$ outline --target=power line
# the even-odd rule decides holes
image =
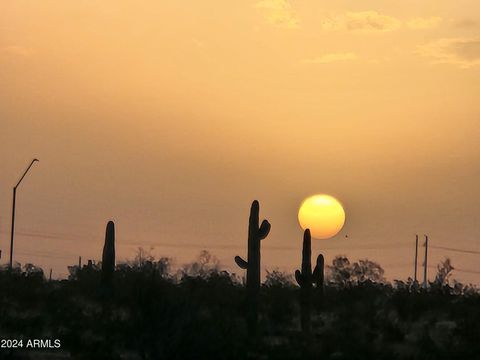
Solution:
[[[151,246],[179,248],[228,249],[241,250],[245,248],[243,245],[225,244],[215,244],[185,243],[181,244],[168,242],[149,244],[142,244],[137,242],[127,241],[123,241],[117,244],[120,246]],[[323,247],[322,249],[326,251],[333,250],[374,250],[391,249],[412,246],[403,242],[393,242],[395,243],[368,244],[357,246],[345,246]],[[48,239],[59,240],[75,241],[83,236],[76,234],[49,233],[25,230],[23,231],[18,231],[17,234],[29,237],[36,237]],[[48,258],[71,259],[76,258],[78,255],[62,255],[43,251],[20,251],[19,254],[24,255]],[[435,245],[429,245],[432,248],[468,254],[480,254],[480,251]],[[299,247],[293,246],[288,246],[276,245],[270,246],[266,245],[263,249],[271,251],[297,251]],[[453,271],[476,274],[480,274],[480,271],[467,269],[455,268]],[[407,267],[411,265],[407,264],[397,264],[386,265],[389,267]],[[436,268],[436,266],[431,265],[427,265],[427,268]]]
[[[455,248],[448,247],[442,246],[435,246],[431,245],[430,247],[434,248],[439,249],[456,252],[466,253],[471,254],[480,254],[480,251],[471,250]]]
[[[466,273],[480,274],[480,271],[471,270],[467,269],[464,269],[454,268],[453,271],[465,272]]]
[[[76,258],[76,255],[72,255],[68,256],[64,255],[59,255],[49,252],[45,252],[45,251],[37,253],[38,252],[24,251],[17,252],[21,255],[25,255],[38,257],[53,258],[71,259]],[[392,268],[406,268],[412,265],[408,264],[410,263],[405,262],[401,263],[393,263],[387,264],[387,267]],[[473,270],[469,269],[455,268],[452,270],[459,272],[472,273],[476,274],[480,274],[480,271]],[[433,269],[437,269],[437,265],[427,265],[428,268]],[[269,267],[264,266],[268,269]]]
[[[124,241],[117,245],[156,246],[174,247],[183,248],[189,247],[202,248],[233,249],[243,249],[244,245],[224,244],[212,244],[186,243],[180,244],[167,242],[151,244],[143,244],[131,241]],[[396,242],[394,243],[368,244],[353,246],[343,246],[323,247],[322,250],[377,250],[407,247],[411,246],[410,244],[402,242]],[[85,238],[83,236],[76,234],[54,233],[50,233],[28,230],[21,230],[16,232],[19,235],[30,237],[35,237],[47,239],[51,239],[71,241],[77,241],[80,239]],[[430,248],[442,249],[443,250],[471,254],[480,254],[480,251],[474,250],[456,248],[437,245],[429,245]],[[290,246],[275,245],[271,246],[267,245],[263,248],[270,250],[298,250],[298,247]],[[85,236],[85,237],[92,238],[95,236],[89,235]],[[6,231],[2,231],[2,233],[7,233]]]
[[[41,253],[27,252],[21,251],[16,252],[20,255],[37,257],[52,258],[71,259],[76,257],[72,256],[56,255],[51,253],[49,254]]]
[[[222,249],[243,249],[244,245],[224,244],[187,243],[179,244],[177,243],[163,242],[152,244],[143,244],[131,241],[124,241],[118,245],[155,246],[159,246],[184,248],[189,247],[200,248],[204,247]],[[410,244],[402,242],[393,242],[395,243],[368,244],[353,246],[333,246],[323,247],[324,250],[376,250],[402,248],[411,246]],[[28,237],[34,237],[59,240],[76,241],[84,237],[79,235],[77,234],[53,233],[49,233],[27,230],[20,231],[16,234]],[[429,245],[429,247],[449,251],[471,254],[480,254],[480,251],[441,246],[439,245]],[[293,246],[272,245],[274,246],[265,245],[264,248],[270,250],[298,250],[298,248]],[[88,234],[86,237],[91,238],[94,236]]]
[[[131,241],[124,241],[117,244],[120,246],[126,246],[130,245],[141,246],[161,246],[177,248],[203,248],[226,249],[244,249],[243,245],[226,244],[184,243],[180,244],[176,243],[163,242],[152,244],[143,244]],[[398,242],[394,243],[374,244],[368,244],[357,246],[344,246],[324,247],[323,250],[375,250],[400,248],[410,246],[407,244],[402,242]],[[68,234],[44,233],[35,231],[17,231],[17,234],[28,237],[34,237],[48,239],[75,241],[81,238],[81,236]],[[271,245],[267,245],[263,248],[270,250],[285,251],[298,250],[298,247],[293,246]]]
[[[148,244],[130,241],[123,241],[117,244],[120,246],[132,245],[139,246],[160,246],[180,248],[192,247],[197,248],[206,248],[204,247],[223,249],[244,249],[244,245],[224,244],[186,243],[180,243],[161,242],[152,244]],[[368,244],[357,246],[345,246],[323,247],[322,250],[375,250],[400,248],[409,246],[408,244],[396,242],[398,243],[374,244]],[[17,231],[18,234],[28,237],[35,237],[47,239],[51,239],[72,241],[76,241],[81,238],[79,235],[72,236],[68,234],[51,234],[36,232]],[[271,245],[267,245],[263,248],[270,250],[298,250],[298,247],[293,246]]]

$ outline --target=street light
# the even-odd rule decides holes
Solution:
[[[34,162],[38,162],[39,160],[35,158],[32,161],[25,171],[16,185],[14,186],[13,191],[13,199],[12,216],[11,233],[10,254],[9,269],[12,270],[13,260],[13,254],[14,236],[15,214],[16,195],[16,191],[18,187],[30,169]]]

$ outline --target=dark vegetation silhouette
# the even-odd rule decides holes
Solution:
[[[150,259],[116,265],[113,281],[115,296],[109,298],[109,313],[105,316],[104,297],[99,290],[102,286],[102,267],[92,263],[73,270],[69,279],[48,281],[41,270],[31,265],[15,266],[11,274],[0,270],[0,338],[58,338],[62,340],[61,354],[66,358],[87,359],[300,359],[308,358],[353,359],[477,359],[480,351],[480,295],[475,288],[457,283],[432,281],[426,290],[412,280],[391,283],[375,281],[378,268],[368,267],[360,277],[352,277],[351,273],[361,265],[357,262],[337,268],[335,264],[345,264],[345,257],[337,257],[327,269],[323,295],[312,290],[310,341],[306,342],[301,326],[302,312],[301,289],[295,285],[292,276],[276,270],[269,272],[259,290],[257,341],[253,344],[249,339],[244,298],[246,290],[239,276],[220,270],[211,255],[203,252],[196,261],[177,272],[171,272],[168,259]],[[25,352],[2,349],[0,357],[26,358]],[[35,358],[43,351],[35,350],[29,358]],[[448,270],[440,266],[440,273]]]
[[[261,274],[260,276],[261,254],[260,250],[261,241],[267,237],[270,231],[271,225],[267,220],[263,220],[259,227],[259,202],[255,199],[251,205],[248,230],[248,247],[247,262],[239,256],[235,256],[235,261],[240,268],[247,270],[247,281],[246,285],[247,293],[246,307],[247,315],[247,321],[249,332],[252,337],[256,336],[256,332],[258,317],[258,303]]]
[[[307,335],[309,335],[311,330],[311,315],[312,293],[313,285],[316,285],[316,290],[323,291],[324,271],[324,260],[323,255],[320,254],[317,258],[316,267],[312,273],[311,258],[311,237],[310,230],[306,229],[304,233],[301,271],[296,270],[295,275],[296,280],[301,289],[300,294],[301,316],[301,323],[302,331]]]
[[[323,273],[323,257],[318,255],[316,268],[312,271],[310,233],[305,230],[301,270],[296,273],[297,286],[292,275],[277,270],[267,271],[263,285],[260,281],[260,240],[267,236],[270,225],[258,226],[259,202],[253,202],[249,222],[249,244],[255,241],[245,265],[247,272],[246,282],[235,274],[222,271],[218,259],[203,250],[196,260],[174,272],[170,258],[157,258],[140,247],[134,259],[115,265],[114,248],[114,225],[110,222],[107,226],[102,262],[89,261],[86,265],[69,267],[70,275],[66,280],[46,280],[43,270],[31,264],[21,266],[17,262],[10,273],[6,267],[0,271],[0,339],[61,339],[62,347],[58,350],[18,350],[0,349],[0,358],[23,359],[62,359],[354,359],[478,359],[480,352],[480,292],[475,288],[449,279],[453,268],[449,258],[439,264],[435,280],[425,289],[414,280],[386,282],[382,267],[373,261],[363,260],[352,262],[345,256],[337,256]],[[255,300],[254,339],[252,339],[251,306]],[[254,293],[248,286],[250,265],[253,272]]]
[[[102,257],[102,285],[111,292],[113,283],[112,283],[115,266],[115,227],[113,221],[109,221],[106,228],[105,240]]]

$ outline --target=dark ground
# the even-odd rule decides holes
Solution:
[[[480,296],[476,289],[458,284],[448,286],[439,282],[431,283],[428,290],[419,289],[418,284],[397,282],[393,285],[365,276],[332,269],[323,294],[318,289],[313,292],[312,336],[304,336],[300,328],[299,288],[292,283],[290,277],[277,272],[270,273],[261,290],[259,324],[255,340],[248,337],[245,319],[245,287],[234,275],[201,265],[190,267],[180,274],[168,275],[166,263],[147,261],[140,264],[116,267],[113,289],[102,287],[98,267],[85,267],[79,271],[73,268],[70,280],[47,281],[38,269],[19,268],[11,274],[7,271],[0,271],[0,339],[23,339],[24,346],[27,339],[61,339],[61,350],[0,349],[0,358],[23,359],[207,359],[409,359],[480,359]]]

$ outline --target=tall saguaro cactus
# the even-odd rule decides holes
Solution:
[[[313,284],[316,284],[318,290],[323,290],[324,272],[324,257],[320,254],[317,258],[316,267],[312,273],[311,258],[311,237],[310,230],[306,229],[304,233],[302,256],[302,262],[301,271],[297,270],[296,269],[295,276],[297,282],[301,288],[300,293],[301,317],[301,325],[303,333],[310,333],[311,329],[311,304]]]
[[[102,263],[102,282],[104,286],[111,287],[112,283],[113,275],[115,267],[115,227],[113,221],[109,221],[106,228],[105,242],[103,250]]]
[[[235,261],[240,268],[247,270],[247,312],[248,310],[247,321],[250,334],[254,334],[256,329],[256,325],[258,317],[258,298],[260,286],[260,262],[261,264],[260,246],[261,240],[265,239],[268,236],[271,226],[267,220],[263,220],[259,227],[259,203],[256,199],[251,205],[249,221],[248,236],[248,256],[246,261],[239,256],[235,256]]]

